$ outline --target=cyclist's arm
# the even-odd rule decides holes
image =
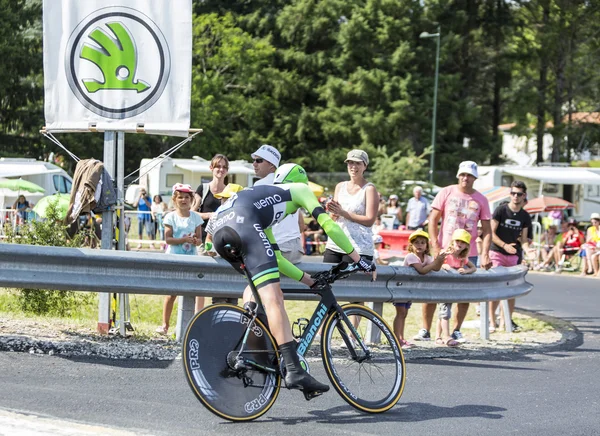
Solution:
[[[271,228],[269,228],[264,230],[265,233],[274,250],[275,254],[278,264],[280,272],[290,278],[295,280],[304,282],[304,272],[298,268],[293,264],[286,259],[281,253],[279,249]]]
[[[301,184],[294,184],[290,189],[292,195],[293,205],[290,206],[297,208],[303,207],[315,218],[326,234],[347,254],[351,257],[354,262],[360,261],[360,255],[354,249],[351,243],[343,231],[331,218],[325,211],[308,186]]]

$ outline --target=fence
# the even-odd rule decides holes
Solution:
[[[181,295],[182,299],[179,309],[177,332],[179,338],[193,313],[195,295],[212,297],[241,297],[246,284],[245,278],[239,274],[225,261],[204,256],[182,256],[157,253],[148,253],[7,244],[0,244],[0,287],[85,291],[105,293]],[[524,279],[527,271],[525,267],[498,268],[487,271],[481,270],[466,277],[453,271],[442,271],[421,276],[413,268],[384,266],[378,268],[378,279],[372,283],[369,275],[356,274],[334,284],[333,289],[339,301],[371,301],[376,312],[381,313],[384,302],[400,302],[404,301],[423,302],[485,302],[520,297],[530,292],[533,286]],[[303,300],[317,299],[316,295],[292,292],[306,287],[300,283],[283,277],[282,288],[291,291],[285,298]],[[321,263],[305,262],[298,266],[311,275],[327,267]],[[481,310],[481,336],[489,339],[487,316],[487,310]]]

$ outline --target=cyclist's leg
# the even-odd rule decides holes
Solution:
[[[232,257],[230,253],[223,247],[231,246],[241,257],[249,276],[260,295],[267,317],[270,329],[278,343],[281,354],[285,361],[287,371],[285,379],[287,387],[302,390],[309,393],[326,392],[330,387],[318,382],[304,370],[300,364],[296,351],[297,344],[293,337],[290,324],[285,307],[279,279],[279,270],[273,247],[265,245],[256,226],[248,226],[246,221],[246,226],[233,222],[215,231],[213,241],[216,251],[236,269],[240,270],[240,259]]]

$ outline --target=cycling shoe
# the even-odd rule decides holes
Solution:
[[[319,382],[308,373],[304,371],[300,373],[294,372],[288,372],[285,377],[285,384],[288,389],[298,389],[304,392],[307,400],[326,392],[331,388],[327,385]]]

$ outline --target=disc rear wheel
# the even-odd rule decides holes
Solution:
[[[248,334],[244,351],[239,357],[254,363],[242,365],[243,369],[235,368],[236,359],[250,320],[244,309],[234,305],[221,304],[210,306],[201,311],[192,319],[184,336],[182,353],[184,368],[187,380],[194,393],[204,406],[213,413],[225,419],[233,421],[247,421],[255,419],[266,413],[273,404],[279,393],[281,378],[278,371],[278,359],[276,342],[264,325],[257,319]]]

